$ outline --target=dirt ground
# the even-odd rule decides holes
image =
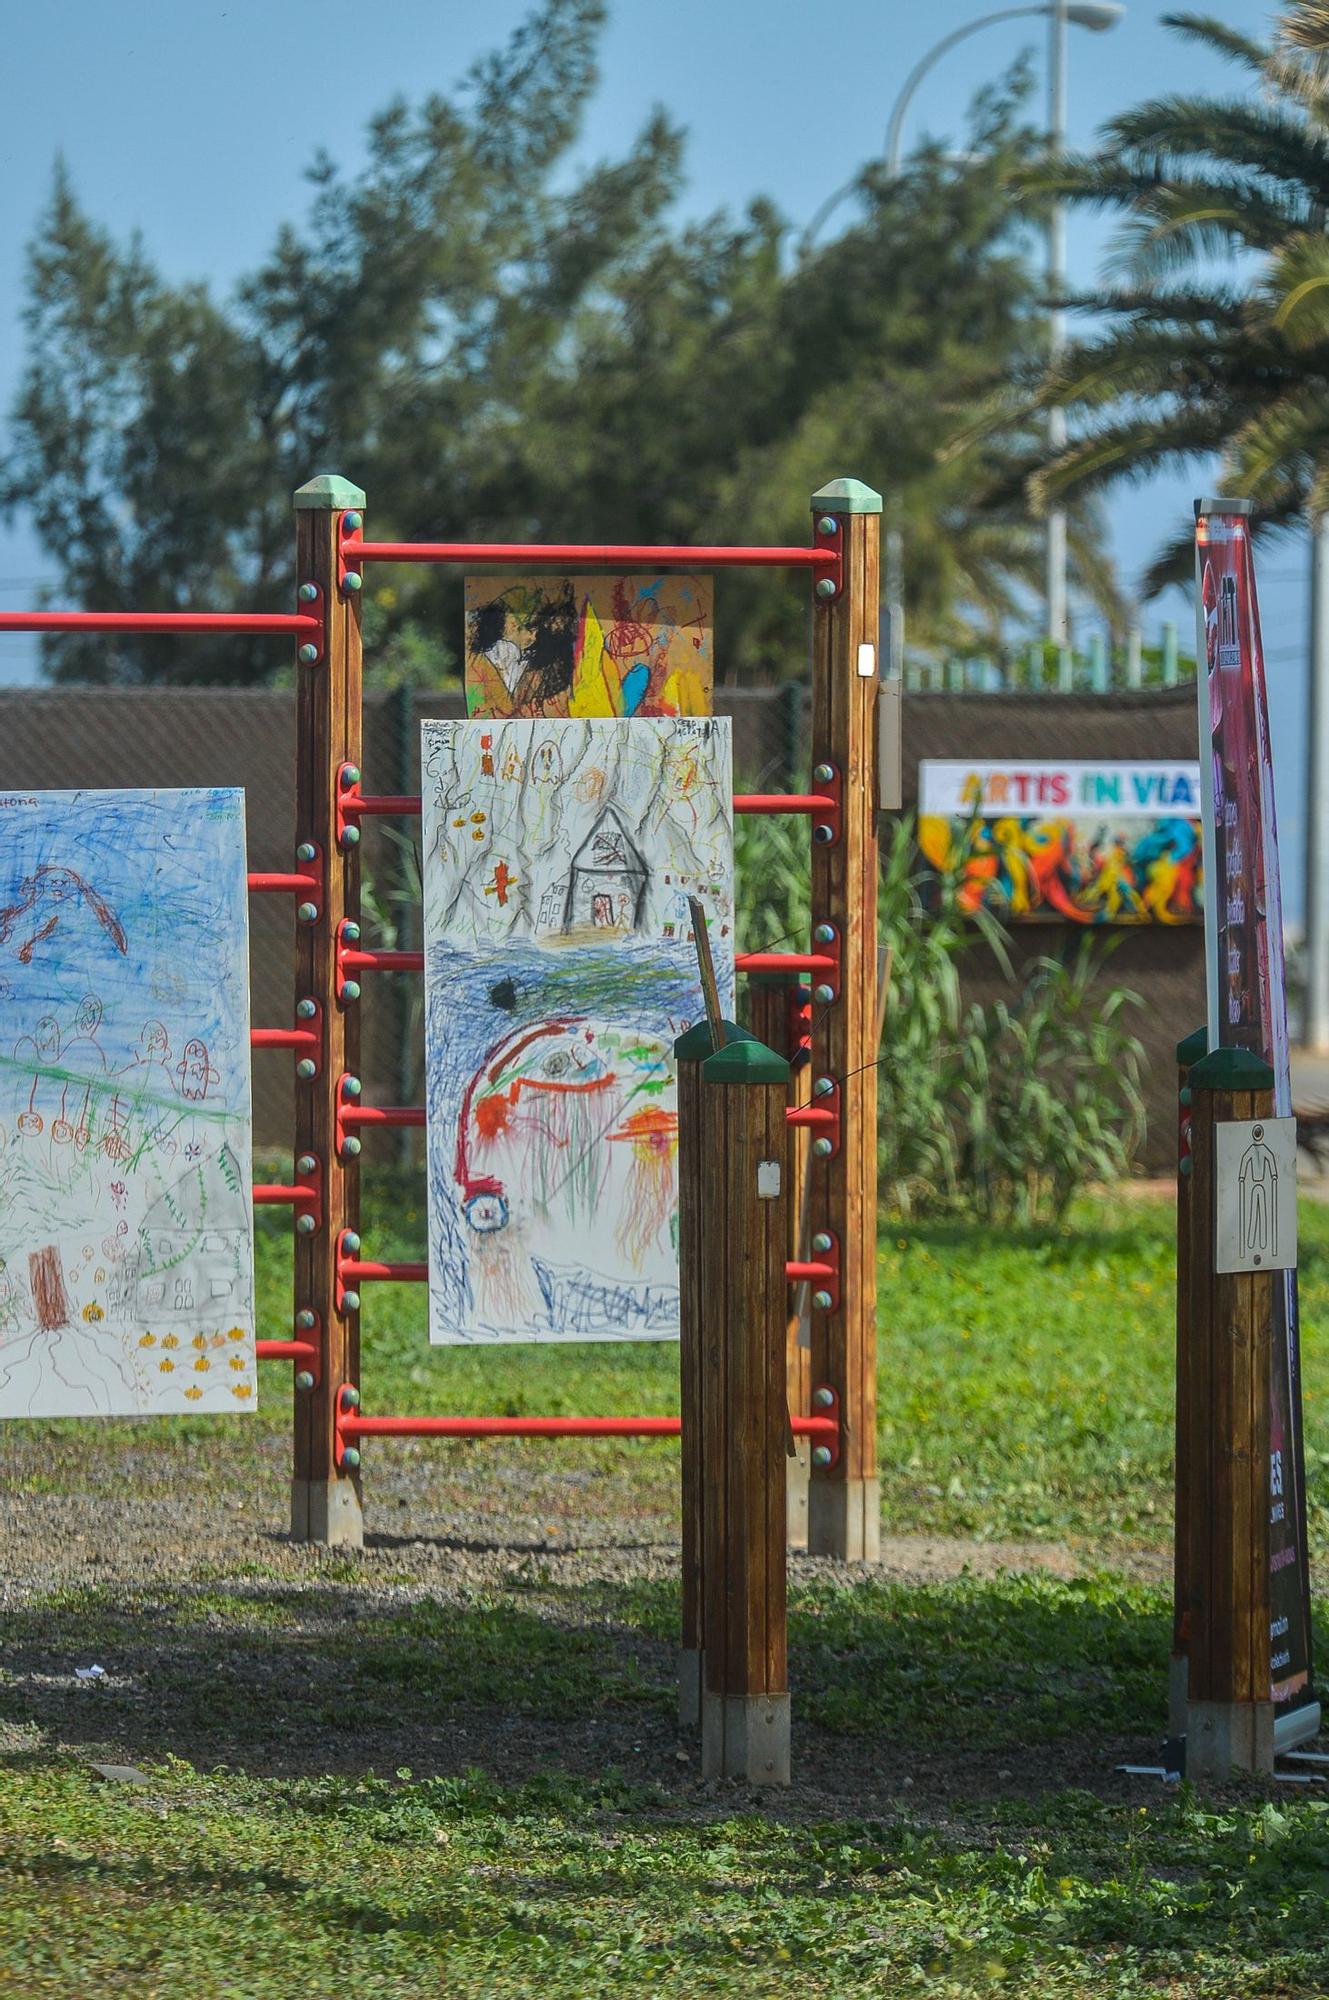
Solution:
[[[367,1546],[359,1553],[293,1545],[283,1522],[287,1443],[274,1436],[229,1466],[211,1443],[198,1449],[196,1484],[181,1481],[179,1452],[132,1454],[99,1442],[27,1440],[8,1460],[0,1502],[3,1742],[62,1742],[90,1760],[135,1764],[175,1755],[204,1770],[220,1766],[273,1775],[325,1772],[442,1775],[478,1768],[508,1783],[554,1768],[582,1776],[616,1770],[661,1787],[680,1808],[714,1813],[717,1788],[700,1780],[696,1740],[680,1734],[660,1700],[569,1700],[555,1719],[504,1705],[503,1689],[478,1672],[458,1690],[455,1656],[447,1698],[432,1699],[428,1678],[390,1702],[349,1713],[342,1686],[357,1630],[420,1605],[443,1624],[441,1644],[465,1647],[469,1620],[499,1611],[595,1634],[595,1656],[650,1691],[673,1683],[673,1646],[622,1620],[623,1591],[675,1577],[678,1563],[671,1480],[664,1465],[646,1488],[621,1458],[576,1471],[543,1455],[427,1449],[379,1450],[368,1473]],[[808,1817],[871,1817],[906,1799],[920,1818],[951,1800],[1081,1787],[1108,1798],[1134,1796],[1141,1786],[1111,1769],[1148,1751],[1140,1742],[1034,1742],[990,1756],[833,1734],[800,1720],[794,1687],[794,1788],[781,1807]],[[1045,1570],[1067,1577],[1095,1564],[1061,1545],[971,1543],[914,1536],[889,1538],[873,1571],[792,1556],[791,1580],[877,1576],[920,1584],[969,1572]],[[1142,1580],[1162,1581],[1167,1558],[1146,1553],[1128,1564]],[[105,1677],[80,1681],[75,1669],[95,1665]]]

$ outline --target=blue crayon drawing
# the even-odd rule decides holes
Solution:
[[[49,792],[0,796],[0,1417],[251,1410],[255,1395],[248,939],[243,793],[231,790]]]
[[[696,895],[705,909],[723,1007],[733,1010],[732,780],[729,723],[708,718],[443,722],[423,724],[428,1128],[431,1339],[437,1343],[677,1337],[678,1323],[676,1182],[677,1120],[672,1040],[703,1013],[688,899]]]

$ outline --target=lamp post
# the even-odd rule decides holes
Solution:
[[[887,173],[893,179],[900,176],[904,117],[920,83],[942,56],[962,40],[987,27],[1016,18],[1043,17],[1049,20],[1048,123],[1051,156],[1055,158],[1064,150],[1066,126],[1066,28],[1068,23],[1099,33],[1114,27],[1126,10],[1119,0],[1037,0],[1033,3],[1002,8],[977,17],[943,37],[920,58],[903,83],[891,111],[885,142]],[[1058,646],[1067,643],[1066,522],[1064,510],[1056,507],[1048,512],[1046,527],[1046,620],[1048,637]],[[897,511],[888,505],[885,541],[885,575],[891,672],[899,672],[903,656],[903,551]],[[1049,214],[1046,271],[1050,298],[1055,302],[1065,283],[1065,205],[1055,197]],[[800,238],[800,250],[807,250],[832,210],[858,183],[849,182],[824,202]],[[1054,364],[1065,346],[1065,313],[1053,302],[1049,315],[1049,358]],[[1055,452],[1066,442],[1065,411],[1056,406],[1048,412],[1048,444]]]

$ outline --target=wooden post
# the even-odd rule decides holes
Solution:
[[[1190,1365],[1191,1202],[1193,1187],[1190,1069],[1207,1053],[1207,1029],[1199,1028],[1177,1045],[1178,1085],[1178,1132],[1176,1198],[1176,1335],[1173,1568],[1174,1573],[1173,1632],[1168,1681],[1168,1735],[1177,1740],[1185,1735],[1187,1694],[1187,1646],[1189,1615],[1188,1571],[1190,1520],[1189,1426],[1191,1412]]]
[[[701,1716],[706,1411],[702,1390],[702,1355],[704,1332],[701,1283],[704,1143],[701,1130],[700,1068],[715,1048],[709,1026],[704,1020],[689,1029],[673,1043],[677,1078],[680,1311],[679,1369],[680,1373],[681,1624],[679,1659],[679,1721],[682,1728],[699,1728]],[[749,1030],[725,1020],[726,1043],[749,1039]]]
[[[800,995],[807,993],[795,973],[757,973],[746,981],[748,1021],[755,1038],[790,1062],[789,1106],[803,1108],[811,1102],[811,1062],[798,1059],[802,1027],[798,1017]],[[789,1414],[802,1417],[811,1413],[811,1348],[807,1330],[809,1322],[801,1304],[812,1288],[803,1282],[789,1288],[786,1329],[786,1379]],[[810,1230],[805,1198],[809,1135],[807,1127],[788,1126],[786,1144],[787,1203],[788,1219],[786,1253],[789,1260],[807,1262],[810,1257]],[[787,1547],[798,1550],[807,1549],[810,1466],[810,1440],[801,1437],[787,1466]]]
[[[1186,1774],[1192,1780],[1223,1779],[1232,1768],[1263,1773],[1273,1769],[1273,1707],[1271,1702],[1269,1480],[1271,1327],[1275,1271],[1216,1273],[1215,1127],[1224,1122],[1273,1116],[1273,1070],[1245,1049],[1219,1049],[1191,1065],[1190,1306],[1186,1457],[1189,1489]]]
[[[790,1711],[787,1674],[785,1473],[788,1430],[785,1372],[787,1177],[785,1168],[788,1062],[749,1038],[726,1045],[703,1061],[698,1081],[701,1221],[700,1296],[703,1406],[702,1775],[742,1778],[753,1784],[788,1784],[790,1772]]]
[[[296,1396],[291,1526],[292,1539],[360,1547],[363,1529],[359,1473],[337,1468],[334,1444],[334,1414],[340,1385],[359,1382],[358,1317],[337,1311],[336,1251],[341,1230],[358,1230],[359,1194],[358,1165],[338,1158],[335,1110],[343,1077],[359,1075],[359,1007],[337,1001],[336,951],[341,923],[359,918],[359,849],[337,845],[336,784],[342,764],[360,765],[362,672],[359,592],[339,580],[338,552],[344,516],[364,509],[364,493],[345,479],[324,474],[295,492],[298,586],[314,586],[325,621],[325,643],[317,663],[297,665],[296,840],[313,846],[324,886],[310,921],[296,913],[296,1006],[313,999],[321,1012],[322,1044],[314,1078],[296,1076],[296,1152],[314,1158],[322,1183],[322,1213],[312,1234],[297,1234],[295,1248],[295,1308],[300,1336],[318,1339],[321,1357],[317,1386]]]
[[[876,827],[875,720],[878,674],[880,496],[856,480],[839,479],[812,496],[815,536],[823,540],[831,523],[843,554],[838,595],[814,595],[812,747],[815,785],[840,785],[842,808],[839,838],[814,840],[811,865],[814,941],[823,927],[841,960],[837,979],[813,984],[812,1073],[814,1095],[822,1078],[839,1087],[842,1110],[838,1141],[815,1135],[810,1151],[810,1211],[814,1240],[828,1237],[841,1267],[837,1307],[812,1313],[812,1376],[839,1393],[843,1427],[841,1452],[832,1467],[813,1470],[809,1499],[808,1550],[844,1560],[876,1560],[880,1535],[876,1442],[877,1049],[874,1044],[876,1018],[878,849]]]

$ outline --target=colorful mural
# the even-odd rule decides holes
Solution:
[[[954,760],[920,765],[918,843],[931,870],[958,878],[958,901],[964,909],[986,908],[1008,921],[1064,920],[1084,925],[1192,922],[1202,915],[1202,853],[1198,764],[1136,763],[1006,763]]]
[[[426,1043],[431,1339],[438,1343],[677,1337],[677,1116],[672,1040],[703,1013],[688,897],[703,903],[724,1011],[733,1013],[732,755],[728,720],[663,718],[652,720],[437,722],[423,724]]]
[[[709,715],[712,704],[713,666],[712,589],[710,577],[684,574],[641,576],[599,574],[579,576],[538,576],[500,581],[489,576],[465,578],[465,680],[468,715],[479,717],[544,717],[601,718],[658,715]]]

